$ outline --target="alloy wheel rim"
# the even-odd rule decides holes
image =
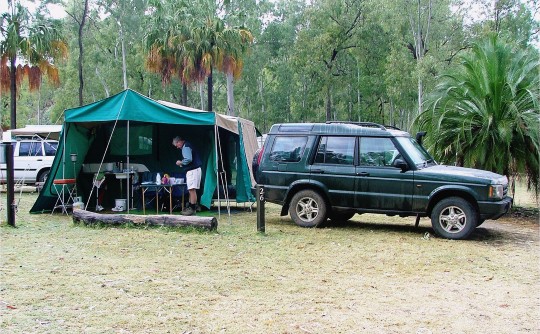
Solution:
[[[451,233],[458,233],[462,231],[465,227],[467,223],[467,219],[466,215],[460,207],[454,206],[449,206],[442,210],[439,216],[439,221],[441,226],[446,232]]]
[[[308,197],[303,197],[305,198],[300,199],[296,207],[296,212],[298,217],[304,221],[309,222],[313,221],[317,217],[319,213],[319,209],[316,201],[312,198]]]

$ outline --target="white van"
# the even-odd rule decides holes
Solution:
[[[34,184],[40,182],[44,182],[47,178],[55,156],[58,146],[58,140],[49,138],[57,138],[61,127],[55,128],[53,132],[44,135],[35,130],[34,134],[26,133],[28,134],[19,133],[15,130],[11,130],[10,138],[4,134],[4,140],[11,141],[14,148],[14,178],[16,183]],[[6,164],[0,164],[0,183],[7,183],[7,175]],[[46,125],[47,131],[51,130]]]

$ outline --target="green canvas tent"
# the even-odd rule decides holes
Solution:
[[[180,170],[174,163],[179,159],[179,152],[172,144],[172,138],[179,135],[191,142],[199,152],[203,161],[201,187],[199,195],[200,203],[209,208],[219,187],[234,187],[236,202],[246,202],[255,200],[251,192],[254,182],[251,170],[251,162],[257,146],[256,131],[253,122],[241,118],[225,116],[214,112],[207,112],[163,101],[156,101],[129,89],[105,99],[85,106],[66,110],[59,146],[48,178],[30,212],[34,213],[51,212],[57,199],[56,191],[52,181],[56,179],[77,178],[77,195],[82,197],[87,204],[93,200],[93,178],[97,172],[107,171],[111,165],[121,163],[130,169],[132,165],[140,172],[167,173],[171,174]],[[115,197],[125,198],[124,193],[120,194],[112,183],[109,187],[109,204]]]

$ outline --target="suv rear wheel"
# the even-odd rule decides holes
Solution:
[[[302,190],[295,194],[292,198],[289,211],[291,217],[298,226],[305,227],[315,227],[322,226],[326,220],[327,210],[327,206],[322,196],[317,192],[313,190]]]
[[[450,239],[464,239],[469,236],[477,225],[477,218],[478,216],[475,209],[469,202],[462,198],[458,197],[450,197],[442,200],[437,203],[434,208],[431,215],[432,225],[435,231],[439,236]]]

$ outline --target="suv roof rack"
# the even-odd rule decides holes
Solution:
[[[350,124],[359,126],[366,127],[378,128],[382,130],[386,130],[386,127],[380,124],[372,122],[361,122],[343,121],[327,121],[326,124]]]

